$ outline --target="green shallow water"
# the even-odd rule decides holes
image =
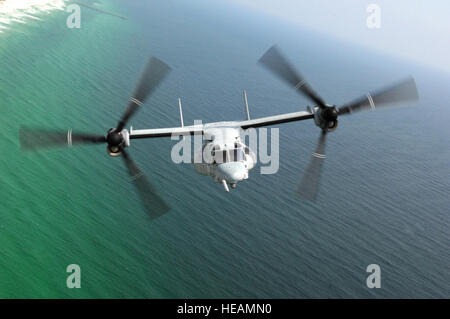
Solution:
[[[188,4],[178,1],[153,2],[102,1],[103,7],[127,15],[128,21],[84,10],[81,30],[70,30],[65,27],[66,12],[57,11],[40,15],[42,20],[12,25],[10,31],[0,35],[0,173],[0,197],[2,205],[0,219],[0,298],[49,298],[282,297],[448,297],[450,289],[449,218],[449,112],[445,100],[448,76],[377,54],[241,10],[220,2],[213,8],[201,0]],[[280,128],[280,170],[275,176],[259,175],[259,167],[230,195],[187,165],[174,165],[170,160],[171,140],[134,141],[130,152],[172,207],[171,213],[151,223],[146,217],[119,158],[109,158],[103,146],[21,154],[18,141],[19,125],[66,128],[102,133],[115,124],[122,111],[147,56],[156,55],[172,66],[172,73],[132,122],[133,128],[178,126],[177,97],[182,96],[185,124],[200,119],[207,121],[243,119],[242,89],[247,89],[252,117],[304,109],[307,102],[255,65],[258,58],[272,43],[278,43],[326,99],[338,104],[411,73],[416,77],[422,100],[416,106],[362,114],[341,120],[339,129],[330,136],[318,204],[305,203],[292,196],[298,179],[307,163],[319,132],[311,123],[289,124]],[[382,290],[369,290],[365,285],[367,264],[378,263],[382,269]],[[67,289],[65,268],[75,262],[82,270],[82,289]]]

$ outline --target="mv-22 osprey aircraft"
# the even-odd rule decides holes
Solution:
[[[337,129],[339,116],[352,114],[357,111],[369,109],[373,110],[377,107],[399,102],[418,100],[418,94],[414,80],[409,78],[383,90],[367,94],[349,103],[339,106],[326,104],[323,100],[281,54],[277,47],[273,46],[260,58],[259,63],[313,102],[315,106],[306,108],[308,110],[252,119],[250,119],[245,91],[244,96],[247,119],[242,121],[217,122],[195,125],[184,126],[182,113],[181,102],[179,102],[181,126],[166,128],[127,130],[125,126],[171,69],[165,63],[154,57],[150,58],[122,117],[114,128],[109,129],[105,135],[99,135],[76,133],[71,130],[65,131],[57,131],[41,130],[21,127],[19,133],[22,150],[34,150],[44,147],[69,147],[86,144],[105,144],[109,155],[122,157],[134,184],[151,218],[157,217],[167,212],[170,208],[157,193],[149,181],[131,158],[126,150],[131,140],[137,139],[169,137],[173,136],[203,134],[204,146],[211,146],[213,160],[206,163],[194,163],[197,173],[211,176],[215,182],[222,183],[228,192],[228,185],[235,189],[237,183],[248,178],[248,172],[256,165],[256,155],[244,144],[243,133],[247,129],[312,119],[321,132],[317,146],[299,186],[298,195],[305,199],[313,201],[317,196],[320,173],[325,154],[325,140],[327,133]]]

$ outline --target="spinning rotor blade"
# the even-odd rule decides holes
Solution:
[[[152,92],[161,82],[170,70],[170,67],[160,60],[154,57],[151,57],[144,69],[142,73],[135,90],[130,100],[126,110],[123,116],[118,123],[117,130],[120,131],[122,130],[130,118],[145,101]]]
[[[128,169],[129,174],[136,189],[150,218],[154,219],[168,212],[170,209],[163,199],[157,195],[155,189],[149,181],[144,175],[135,162],[131,158],[125,150],[122,151],[122,156],[126,165]]]
[[[325,158],[325,153],[326,131],[322,131],[317,144],[315,151],[312,155],[307,169],[300,183],[298,190],[298,196],[303,199],[311,201],[315,201],[318,191],[320,181],[320,177],[322,165]]]
[[[71,129],[67,131],[56,131],[33,129],[22,127],[19,130],[20,147],[22,151],[36,151],[43,148],[68,147],[86,144],[97,144],[106,143],[106,138],[101,135],[97,135],[81,133],[73,133]]]
[[[387,104],[392,104],[407,101],[413,101],[418,100],[419,96],[415,83],[414,79],[411,77],[392,86],[374,93],[369,93],[365,96],[358,99],[348,104],[343,106],[338,109],[339,115],[353,113],[351,112],[358,111],[368,109],[376,110],[374,109],[379,106],[384,106]]]
[[[259,63],[266,68],[271,71],[280,78],[298,90],[310,99],[317,105],[321,108],[325,108],[326,107],[325,103],[321,97],[311,88],[307,82],[294,68],[281,53],[276,46],[272,46],[259,60]]]

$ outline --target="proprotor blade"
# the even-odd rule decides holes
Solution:
[[[147,212],[151,219],[154,219],[166,213],[170,210],[169,206],[165,203],[163,199],[157,194],[155,189],[136,164],[124,149],[122,152],[122,156],[126,165],[128,169],[128,172],[137,191],[139,196],[140,197]]]
[[[70,129],[66,131],[55,131],[22,127],[19,130],[20,147],[22,151],[36,151],[40,149],[63,147],[68,147],[86,144],[98,144],[105,143],[106,141],[105,137],[101,135],[97,135],[82,133],[75,133]]]
[[[317,144],[315,151],[312,155],[307,169],[304,174],[299,186],[298,191],[298,196],[306,200],[313,201],[316,199],[320,182],[320,177],[323,163],[325,159],[325,151],[326,135],[326,131],[322,131]]]
[[[321,97],[311,88],[307,82],[295,69],[281,53],[276,46],[272,46],[259,60],[259,63],[266,68],[271,71],[280,78],[285,81],[314,102],[318,106],[321,108],[325,108],[326,107],[325,103]]]
[[[369,109],[375,110],[378,106],[385,106],[389,104],[394,104],[407,101],[414,101],[419,99],[419,97],[414,78],[410,77],[409,78],[382,90],[373,93],[369,93],[362,97],[354,101],[343,106],[338,109],[339,115],[352,113],[352,112]]]
[[[170,67],[160,60],[154,57],[151,57],[142,72],[140,79],[137,84],[136,88],[130,100],[126,110],[123,116],[119,122],[117,128],[118,131],[121,131],[131,117],[144,102],[153,91],[161,82],[170,70]]]

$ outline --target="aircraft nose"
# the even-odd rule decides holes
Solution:
[[[236,183],[243,180],[245,177],[246,170],[244,164],[240,162],[232,162],[228,163],[224,163],[217,166],[217,170],[216,172],[218,176],[219,180],[221,180],[225,179],[228,183],[233,184],[231,183]]]

